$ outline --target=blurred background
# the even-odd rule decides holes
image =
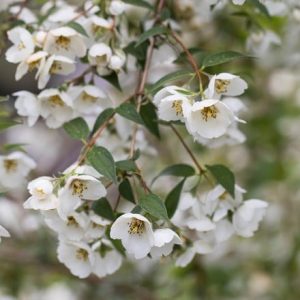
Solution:
[[[249,88],[243,100],[248,109],[243,116],[247,123],[241,127],[248,139],[243,145],[227,146],[209,151],[198,145],[193,145],[191,139],[186,135],[186,141],[191,144],[202,163],[225,163],[235,172],[238,184],[248,190],[246,198],[257,198],[269,201],[269,208],[265,219],[256,235],[252,239],[235,238],[224,244],[213,254],[196,257],[187,268],[175,268],[173,262],[165,258],[157,265],[147,259],[136,264],[127,262],[114,274],[102,279],[91,277],[83,281],[73,277],[65,267],[58,262],[56,255],[56,236],[46,228],[39,213],[24,211],[22,204],[28,195],[25,187],[0,197],[0,223],[10,231],[12,238],[3,240],[0,246],[0,300],[17,299],[43,300],[70,299],[135,299],[152,300],[159,299],[189,300],[200,299],[225,300],[229,299],[242,300],[300,300],[300,136],[300,12],[295,9],[284,14],[270,17],[262,17],[247,7],[242,8],[229,5],[215,11],[212,18],[201,12],[199,1],[174,1],[177,6],[176,14],[184,33],[182,37],[189,47],[197,46],[208,51],[232,50],[247,53],[246,45],[250,32],[255,32],[263,27],[276,33],[281,39],[281,45],[270,45],[258,58],[242,60],[210,69],[209,73],[228,72],[240,75],[248,81]],[[61,130],[49,130],[41,121],[31,129],[23,124],[12,128],[0,135],[1,143],[24,143],[27,151],[37,162],[38,166],[32,177],[55,174],[63,170],[77,159],[81,144],[73,141]],[[180,158],[182,162],[189,162],[184,149],[178,148],[176,139],[163,130],[164,150],[157,140],[150,138],[149,143],[159,153],[160,159],[144,158],[144,169],[158,170]],[[15,67],[5,61],[3,49],[0,58],[0,95],[7,95],[23,89],[35,91],[37,86],[32,75],[16,83],[14,79]],[[13,100],[5,107],[13,113]],[[173,186],[172,180],[162,184]],[[153,174],[144,174],[150,181]],[[188,10],[187,2],[195,10]],[[175,145],[176,153],[171,152]]]

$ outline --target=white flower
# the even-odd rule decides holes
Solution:
[[[230,109],[223,103],[220,100],[209,99],[198,102],[195,102],[187,114],[186,119],[186,125],[189,132],[196,138],[199,136],[206,138],[216,138],[221,136],[225,134],[228,128],[234,120],[234,115]]]
[[[175,265],[179,267],[184,267],[188,265],[193,259],[196,253],[196,251],[194,247],[190,247],[186,249],[186,251],[181,254],[176,260]]]
[[[99,38],[101,38],[112,29],[113,25],[113,20],[101,18],[101,17],[94,15],[87,20],[87,21],[85,26],[89,35],[93,37],[97,40]]]
[[[52,74],[68,75],[74,72],[76,68],[75,65],[75,61],[67,57],[59,55],[51,55],[49,58],[41,63],[38,71],[36,75],[36,78],[38,78],[38,87],[39,89],[43,89],[45,87],[49,80]]]
[[[58,203],[58,199],[57,198],[53,193],[53,188],[54,190],[52,179],[51,177],[40,177],[32,181],[28,184],[28,188],[29,192],[32,195],[28,199],[23,205],[25,209],[44,210],[48,210],[57,208]]]
[[[73,99],[74,110],[78,111],[78,112],[83,114],[96,113],[100,113],[103,109],[107,107],[109,103],[107,95],[99,88],[93,85],[87,85],[83,86],[77,86],[71,87],[68,91],[70,95]]]
[[[125,53],[121,50],[120,49],[116,49],[114,54],[110,57],[110,59],[108,67],[111,69],[116,71],[116,72],[120,71],[123,66],[124,65],[126,61],[126,57]]]
[[[45,41],[44,50],[52,54],[60,55],[68,57],[72,59],[76,57],[81,57],[85,56],[87,49],[83,39],[82,35],[73,29],[69,27],[60,27],[49,31]]]
[[[83,212],[79,213],[74,212],[63,219],[59,216],[56,210],[51,210],[43,212],[45,219],[45,223],[53,230],[66,239],[73,241],[78,241],[82,240],[85,235],[89,222],[87,215]]]
[[[251,237],[258,228],[259,223],[263,218],[265,214],[267,206],[268,206],[267,202],[260,200],[254,199],[244,201],[242,205],[237,209],[233,215],[233,225],[235,230],[238,235],[245,237]]]
[[[85,235],[87,239],[95,239],[99,238],[103,236],[107,227],[112,222],[99,216],[94,214],[93,214],[89,216],[90,220],[89,225],[86,231],[86,233]]]
[[[244,93],[245,89],[247,89],[248,86],[246,82],[238,76],[228,73],[221,73],[217,75],[214,75],[211,79],[209,83],[208,88],[205,92],[206,97],[210,99],[219,99],[221,95],[232,96],[238,96]]]
[[[212,221],[217,222],[227,216],[228,211],[232,211],[241,204],[243,199],[243,195],[246,191],[237,185],[235,185],[235,197],[233,198],[221,185],[217,185],[214,189],[208,192],[203,198],[203,204],[208,215],[212,217]]]
[[[29,57],[34,51],[35,46],[33,38],[29,31],[21,27],[15,27],[7,32],[9,40],[15,44],[9,48],[6,52],[6,60],[12,63],[19,63],[23,61]]]
[[[110,235],[112,239],[120,239],[123,245],[129,254],[133,254],[136,259],[140,259],[145,257],[149,253],[151,249],[154,245],[154,235],[152,230],[152,226],[148,219],[143,216],[139,214],[126,213],[119,217],[113,224],[111,228]]]
[[[158,117],[162,120],[168,121],[177,120],[184,121],[185,117],[185,111],[191,106],[189,98],[186,94],[186,90],[182,88],[175,86],[168,86],[159,91],[154,97],[153,102],[157,106],[158,110]]]
[[[23,183],[26,177],[30,171],[36,167],[36,163],[28,156],[22,152],[14,152],[6,156],[0,155],[0,185],[6,188],[13,188],[17,187]]]
[[[77,175],[73,176],[70,176],[67,180],[64,187],[60,190],[58,195],[59,199],[59,204],[58,211],[62,217],[66,216],[73,212],[76,208],[82,204],[82,200],[97,200],[106,195],[106,190],[102,183],[97,179],[91,176],[87,175]]]
[[[248,50],[259,56],[262,56],[268,53],[269,50],[272,45],[280,45],[281,41],[278,35],[271,31],[258,31],[260,32],[255,32],[251,33],[246,42],[246,46]]]
[[[101,75],[106,75],[108,72],[106,67],[107,67],[112,55],[112,51],[110,47],[104,43],[97,43],[92,46],[89,51],[88,58],[91,65],[97,66],[97,72]]]
[[[109,8],[109,13],[116,16],[117,15],[119,15],[123,13],[125,9],[125,5],[124,2],[123,2],[119,0],[114,0],[112,1],[111,2]]]
[[[242,5],[247,1],[245,0],[232,0],[233,4],[238,5]]]
[[[0,224],[0,243],[1,241],[1,237],[10,237],[10,235],[8,231],[2,226]]]
[[[93,273],[100,277],[100,278],[112,274],[120,268],[122,263],[122,256],[120,253],[113,249],[111,243],[107,240],[102,240],[102,243],[98,243],[93,246],[94,253],[95,257],[95,262],[93,266]]]
[[[19,91],[13,94],[13,95],[17,97],[16,101],[15,102],[15,108],[17,109],[17,113],[21,116],[28,117],[27,120],[28,126],[31,126],[30,127],[34,125],[38,119],[40,115],[40,110],[41,108],[40,103],[35,95],[27,91]]]
[[[178,235],[172,230],[167,228],[163,228],[165,229],[158,229],[154,231],[154,247],[152,247],[150,253],[153,258],[157,258],[163,256],[167,256],[172,252],[174,244],[182,244],[182,242]]]
[[[69,121],[72,117],[73,113],[72,104],[72,100],[67,93],[61,92],[57,89],[51,88],[53,89],[48,89],[44,90],[37,96],[40,101],[41,105],[41,116],[46,119],[46,123],[48,127],[53,128],[57,128],[61,126],[64,122]]]
[[[81,242],[72,242],[68,241],[60,240],[57,250],[58,259],[62,263],[70,270],[72,274],[81,278],[86,278],[91,274],[95,260],[94,254],[90,247],[86,244]]]
[[[234,233],[234,229],[232,224],[229,220],[225,219],[222,219],[216,223],[216,227],[214,232],[217,244],[225,241],[229,239]]]
[[[26,59],[21,62],[18,66],[16,70],[15,78],[16,80],[20,80],[25,74],[34,70],[35,69],[39,69],[39,66],[43,64],[48,54],[47,52],[43,51],[39,51],[31,55]]]

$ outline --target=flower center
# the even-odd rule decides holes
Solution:
[[[103,225],[98,224],[94,222],[92,222],[92,228],[95,229],[102,229],[103,227]]]
[[[82,94],[82,100],[85,102],[91,103],[95,103],[97,101],[97,97],[93,96],[89,94],[84,91]]]
[[[23,42],[20,42],[17,47],[19,51],[20,49],[20,51],[26,48],[25,47],[25,46]]]
[[[59,95],[56,95],[49,97],[48,101],[52,107],[58,107],[56,106],[64,107],[64,103],[60,96]]]
[[[71,42],[71,39],[67,37],[63,36],[58,36],[60,37],[57,37],[55,42],[57,46],[66,50],[68,50]]]
[[[134,218],[132,218],[130,223],[128,223],[129,227],[128,233],[131,234],[136,234],[141,235],[145,230],[145,226],[144,222],[138,219]]]
[[[209,107],[204,107],[201,111],[202,117],[207,123],[208,119],[212,118],[216,119],[218,112],[219,112],[215,105],[213,105]]]
[[[29,62],[28,65],[29,72],[33,71],[36,67],[37,68],[40,62],[40,59],[37,59],[37,60]]]
[[[230,80],[225,80],[217,79],[215,82],[215,91],[219,94],[227,92],[229,84],[230,84]]]
[[[88,259],[88,251],[87,251],[84,249],[83,248],[79,248],[76,252],[76,258],[79,260],[87,261]]]
[[[72,216],[70,216],[66,219],[68,220],[67,222],[67,226],[70,226],[79,227],[79,225],[75,218]]]
[[[172,109],[173,107],[176,113],[176,116],[180,115],[183,116],[182,103],[182,101],[180,100],[175,100],[172,104]]]
[[[49,72],[52,74],[54,74],[62,70],[62,64],[56,61],[52,64],[52,65]]]
[[[16,171],[18,163],[17,160],[11,159],[5,159],[3,162],[5,170],[8,172],[11,172]]]
[[[44,198],[46,194],[43,189],[44,188],[36,188],[35,191],[36,196],[39,198]]]
[[[95,58],[96,63],[97,65],[101,65],[106,64],[107,60],[107,55],[105,54],[103,55],[97,55]]]
[[[83,194],[84,190],[87,190],[87,187],[85,182],[77,179],[73,181],[71,185],[72,191],[72,195],[76,195],[82,197],[83,197]]]

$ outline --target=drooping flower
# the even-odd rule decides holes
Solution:
[[[89,217],[89,224],[86,231],[85,236],[86,239],[97,239],[103,236],[106,230],[107,226],[111,224],[111,221],[110,221],[99,216],[95,214],[90,214]]]
[[[163,256],[168,256],[172,251],[175,244],[182,244],[182,242],[178,235],[172,230],[167,228],[163,228],[165,229],[158,229],[154,231],[154,247],[152,247],[150,253],[152,257],[157,258]]]
[[[69,269],[72,274],[81,278],[86,278],[91,274],[95,260],[94,254],[90,247],[86,243],[80,242],[73,242],[60,239],[59,244],[57,249],[57,253],[59,261],[65,265]]]
[[[81,57],[85,56],[87,48],[84,42],[82,35],[73,29],[69,27],[58,27],[60,28],[53,29],[49,31],[45,41],[44,50],[52,54],[60,55],[68,57],[72,59],[76,57]]]
[[[113,224],[111,228],[110,235],[112,239],[120,239],[123,245],[128,253],[133,254],[136,259],[140,259],[146,256],[154,245],[154,236],[151,223],[148,219],[143,216],[139,214],[126,213],[119,217]]]
[[[22,116],[27,117],[27,122],[30,127],[34,125],[38,119],[40,115],[41,108],[40,103],[35,95],[30,92],[26,91],[18,91],[12,95],[17,97],[17,98],[15,102],[15,107],[17,110],[18,115]]]
[[[17,151],[5,156],[1,155],[0,158],[0,185],[6,188],[14,188],[19,186],[24,183],[26,177],[32,169],[36,168],[36,162],[27,155],[25,153]]]
[[[75,175],[69,177],[66,182],[63,188],[59,192],[58,196],[59,198],[59,205],[58,210],[61,216],[63,217],[67,216],[75,210],[79,206],[82,204],[82,200],[97,200],[106,195],[106,190],[102,183],[99,180],[92,176],[86,175]]]
[[[15,27],[7,32],[8,37],[9,39],[14,45],[9,48],[6,52],[6,60],[12,63],[19,63],[27,59],[34,51],[35,46],[33,38],[29,31],[21,27]]]
[[[72,118],[73,114],[72,104],[72,100],[66,92],[60,91],[57,89],[52,88],[44,90],[37,96],[40,101],[41,105],[41,116],[46,119],[46,123],[48,127],[53,128],[57,128],[61,126],[64,122],[68,121]]]
[[[266,212],[266,209],[268,205],[265,201],[254,199],[244,201],[242,205],[234,212],[233,216],[233,220],[232,220],[234,228],[237,234],[244,237],[251,237],[258,228],[260,222],[263,218]]]
[[[107,67],[112,55],[112,51],[110,47],[104,43],[97,43],[92,46],[89,51],[88,56],[89,61],[91,65],[97,66],[97,72],[101,75],[106,75],[110,72],[107,68]]]
[[[230,96],[238,96],[244,93],[245,89],[247,89],[248,86],[246,82],[242,79],[239,76],[228,73],[221,73],[213,76],[210,81],[207,89],[205,92],[206,97],[209,99],[219,99],[221,95]]]
[[[234,120],[234,115],[232,112],[225,104],[218,100],[213,99],[209,99],[198,102],[195,102],[190,109],[187,114],[186,119],[186,125],[189,132],[196,138],[199,136],[206,138],[216,138],[221,136],[225,134],[228,128]]]
[[[54,186],[53,185],[53,179],[50,177],[39,177],[32,181],[28,184],[28,188],[29,192],[31,195],[25,203],[23,204],[24,208],[28,209],[41,210],[48,210],[57,208],[58,203],[58,199],[57,198],[53,193]]]

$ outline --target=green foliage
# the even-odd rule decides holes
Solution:
[[[188,70],[180,70],[168,74],[159,79],[159,80],[150,87],[149,92],[149,93],[153,95],[154,94],[162,87],[166,84],[171,82],[178,81],[185,79],[186,80],[190,79],[195,75]]]
[[[126,177],[120,184],[119,187],[119,192],[121,196],[133,203],[135,203],[134,193],[133,192],[130,182]]]
[[[157,195],[153,194],[148,194],[140,198],[139,203],[140,207],[143,209],[152,216],[157,218],[159,219],[168,220],[168,214],[164,203],[163,202]]]
[[[137,47],[144,42],[150,38],[157,35],[160,35],[168,33],[168,29],[165,27],[155,26],[146,31],[141,34],[138,40],[135,45]]]
[[[117,183],[116,170],[116,166],[113,158],[111,154],[107,149],[103,147],[97,146],[98,147],[93,147],[91,151],[88,152],[87,157],[90,164],[100,173],[115,183]]]
[[[117,169],[122,170],[120,171],[124,171],[133,172],[137,170],[137,167],[134,161],[130,159],[126,160],[117,161],[116,164]]]
[[[21,123],[10,118],[2,118],[1,116],[0,121],[0,131],[2,131],[6,129],[14,126],[19,124]]]
[[[160,134],[159,130],[158,119],[156,112],[156,110],[154,105],[152,102],[148,102],[147,104],[141,106],[140,113],[141,116],[145,126],[146,126],[148,130],[158,138],[160,138]]]
[[[195,171],[193,167],[189,165],[185,164],[175,164],[170,166],[169,166],[164,169],[152,180],[152,185],[159,177],[164,176],[168,176],[185,177],[189,177],[195,175]]]
[[[107,108],[99,114],[96,120],[93,128],[92,133],[93,134],[110,118],[111,118],[114,113],[115,113],[113,108]]]
[[[223,51],[225,52],[221,52],[210,54],[205,56],[202,63],[202,67],[203,69],[207,67],[212,66],[218,65],[229,62],[236,59],[245,58],[249,57],[249,56],[242,54],[238,52],[232,51]]]
[[[141,117],[137,111],[134,105],[130,103],[124,103],[117,107],[115,111],[120,115],[123,117],[132,121],[139,124],[144,125],[143,121]]]
[[[124,3],[130,4],[136,6],[138,6],[146,8],[153,10],[153,6],[146,1],[142,0],[123,0]]]
[[[110,83],[110,84],[116,88],[121,91],[122,89],[119,82],[118,76],[116,72],[112,72],[111,74],[103,76],[100,77],[105,80]]]
[[[89,134],[89,128],[86,122],[83,118],[79,117],[68,122],[64,123],[63,127],[70,137],[74,139],[85,140],[88,138]]]
[[[169,218],[172,218],[177,208],[180,198],[181,193],[185,180],[185,178],[182,180],[170,191],[165,200],[165,204],[168,214]]]
[[[102,198],[94,202],[93,203],[92,208],[95,213],[100,216],[104,218],[109,220],[114,221],[115,217],[115,215],[107,199],[106,198]]]
[[[235,193],[235,179],[234,175],[231,170],[229,170],[226,166],[222,165],[206,165],[206,167],[212,174],[218,183],[224,187],[229,194],[233,197],[234,197]]]
[[[88,35],[86,31],[79,23],[72,21],[69,22],[65,25],[73,29],[79,33],[87,37],[88,37]]]

